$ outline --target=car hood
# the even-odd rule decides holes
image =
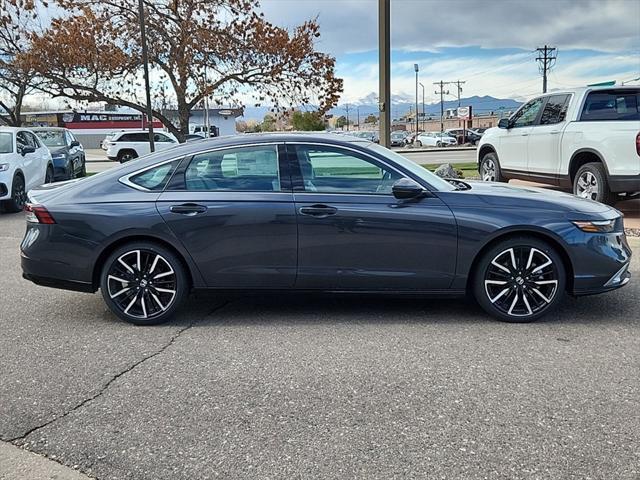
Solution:
[[[52,156],[54,155],[58,155],[62,154],[66,155],[68,152],[67,148],[63,146],[58,147],[54,146],[52,147],[47,147],[49,150]]]
[[[468,190],[458,190],[451,192],[444,192],[446,196],[445,202],[458,206],[472,206],[477,207],[481,206],[516,209],[521,208],[527,208],[587,214],[595,214],[620,213],[611,207],[591,200],[580,198],[570,194],[550,189],[490,182],[474,181],[468,182],[472,188]]]

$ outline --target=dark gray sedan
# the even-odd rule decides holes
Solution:
[[[75,137],[69,129],[57,127],[37,127],[31,129],[41,140],[50,151],[54,165],[54,180],[58,181],[71,179],[86,176],[86,162],[85,153],[82,145]]]
[[[144,157],[89,178],[32,190],[27,208],[27,229],[21,248],[24,277],[40,285],[90,292],[100,289],[109,308],[122,319],[137,324],[154,324],[169,320],[191,290],[280,292],[284,291],[347,292],[399,295],[460,296],[471,292],[486,311],[502,321],[522,322],[536,320],[558,304],[565,293],[578,296],[604,292],[627,284],[631,251],[626,241],[621,213],[605,205],[558,192],[494,183],[467,183],[457,180],[445,181],[394,152],[363,139],[331,135],[269,134],[219,138],[186,144]]]

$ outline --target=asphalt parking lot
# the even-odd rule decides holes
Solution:
[[[637,479],[640,475],[640,285],[637,280],[620,290],[599,296],[565,300],[562,308],[541,322],[521,325],[502,324],[489,319],[473,302],[331,297],[238,298],[193,297],[175,321],[165,326],[141,328],[122,323],[108,312],[100,296],[39,288],[21,278],[18,247],[25,226],[22,214],[0,216],[0,350],[2,357],[0,384],[0,436],[3,448],[17,445],[48,457],[57,469],[62,464],[98,479],[318,478],[543,479]],[[0,466],[0,478],[42,478],[34,475],[12,476]],[[630,270],[637,277],[640,267],[637,255]]]

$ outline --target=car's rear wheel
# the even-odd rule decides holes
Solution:
[[[423,146],[421,141],[417,141],[415,142],[418,147],[422,147]]]
[[[483,181],[494,182],[500,182],[504,181],[504,177],[502,176],[499,162],[497,156],[493,151],[484,155],[481,161],[479,170],[480,176]]]
[[[125,163],[134,159],[137,158],[137,153],[131,150],[123,150],[118,153],[118,161],[121,163]]]
[[[4,211],[11,213],[20,212],[24,208],[27,198],[24,178],[19,174],[14,176],[12,183],[11,198],[3,202]]]
[[[604,166],[598,162],[591,162],[583,165],[579,168],[574,179],[573,186],[573,193],[580,197],[611,205],[615,204],[619,197],[610,191]]]
[[[135,242],[116,249],[107,259],[102,269],[100,285],[104,300],[113,313],[127,322],[139,325],[154,325],[168,321],[174,314],[188,293],[188,279],[182,264],[175,254],[162,246],[149,242]]]
[[[436,141],[436,147],[440,148],[443,145],[442,142],[438,141],[437,143]]]
[[[499,320],[509,322],[528,322],[536,320],[555,308],[561,300],[565,290],[566,280],[565,269],[561,258],[554,248],[547,243],[536,238],[522,237],[514,237],[498,243],[486,252],[478,263],[473,280],[474,284],[473,288],[476,299],[485,311]]]

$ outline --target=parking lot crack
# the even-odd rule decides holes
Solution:
[[[173,334],[165,344],[155,351],[128,366],[111,377],[96,393],[89,397],[84,399],[68,410],[43,423],[27,430],[24,434],[5,440],[18,445],[30,435],[37,431],[47,427],[80,409],[103,395],[116,380],[135,369],[144,363],[163,353],[174,344],[175,341],[185,332],[193,327],[197,323],[196,319],[184,327],[180,328],[177,332]],[[211,311],[206,316],[210,315],[226,306],[228,302],[218,305]]]

